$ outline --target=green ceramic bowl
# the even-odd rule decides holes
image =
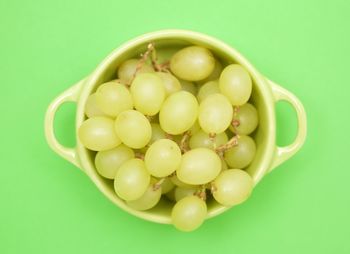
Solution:
[[[245,67],[249,72],[253,81],[253,90],[251,102],[257,107],[260,119],[259,126],[254,135],[257,146],[257,152],[254,160],[247,169],[256,184],[268,173],[295,154],[303,144],[306,136],[306,116],[303,106],[293,94],[269,80],[257,71],[241,54],[230,46],[214,38],[196,32],[180,30],[164,30],[143,35],[128,42],[113,51],[96,69],[93,73],[65,91],[52,102],[48,108],[45,121],[45,132],[48,143],[55,152],[81,169],[95,184],[104,195],[115,204],[127,212],[143,219],[159,223],[170,223],[171,203],[163,199],[154,209],[146,211],[136,211],[129,207],[115,194],[112,181],[105,179],[98,174],[94,165],[94,153],[86,149],[77,137],[75,148],[68,148],[61,145],[55,138],[53,124],[56,111],[65,102],[77,102],[76,121],[76,132],[81,124],[85,119],[84,106],[89,95],[94,92],[100,84],[115,78],[117,68],[120,63],[129,58],[134,57],[145,51],[148,43],[154,42],[161,57],[172,51],[187,45],[197,44],[210,49],[223,64],[238,63]],[[280,147],[276,145],[276,130],[275,107],[276,103],[281,100],[289,102],[296,110],[298,121],[298,132],[294,142],[286,147]],[[208,218],[218,215],[229,209],[211,200],[208,205]]]

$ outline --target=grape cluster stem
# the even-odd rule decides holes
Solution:
[[[185,153],[190,150],[189,145],[189,140],[191,136],[191,132],[190,131],[186,131],[183,135],[183,136],[180,142],[180,148],[183,154],[184,153]]]
[[[227,142],[228,143],[218,146],[215,150],[216,152],[221,155],[227,150],[233,147],[238,145],[238,141],[240,137],[241,136],[237,135],[233,137]]]
[[[171,62],[167,61],[161,64],[158,63],[158,60],[154,42],[152,42],[147,45],[147,49],[145,53],[143,53],[140,55],[141,57],[136,67],[136,69],[131,79],[128,83],[127,85],[130,86],[137,74],[141,69],[149,57],[151,60],[151,62],[153,67],[155,71],[160,72],[169,72],[169,67],[170,63]]]

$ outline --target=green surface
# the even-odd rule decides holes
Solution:
[[[1,118],[0,223],[0,253],[202,253],[350,253],[350,170],[347,162],[349,150],[349,102],[350,1],[242,1],[175,1],[97,1],[9,1],[1,0],[0,5],[0,83],[2,90],[0,97]],[[271,173],[258,185],[249,201],[222,215],[208,221],[197,231],[189,234],[178,232],[172,227],[146,222],[125,213],[108,201],[82,172],[53,153],[45,143],[43,128],[44,113],[50,101],[61,92],[91,72],[98,63],[114,48],[127,40],[143,33],[165,28],[179,28],[200,31],[221,39],[237,48],[264,74],[297,95],[304,104],[308,115],[308,136],[305,146],[297,155]],[[296,132],[294,112],[283,104],[277,107],[279,144],[289,144]],[[74,106],[70,105],[60,110],[57,121],[58,135],[64,144],[74,145],[73,127]]]

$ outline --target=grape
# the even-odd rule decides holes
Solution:
[[[146,191],[150,183],[150,176],[146,169],[145,165],[143,161],[135,158],[136,159],[131,159],[123,163],[120,167],[116,174],[114,182],[114,187],[115,191],[119,197],[127,201],[136,200],[140,198]]]
[[[213,149],[228,142],[228,139],[226,133],[224,132],[218,134],[214,137],[210,139],[209,135],[201,130],[199,130],[199,131],[192,135],[189,141],[189,147],[192,149],[203,147]]]
[[[250,76],[248,72],[241,66],[237,64],[232,64],[225,67],[220,76],[219,82],[219,86],[221,93],[225,95],[230,101],[234,106],[238,106],[242,105],[248,101],[251,94],[252,88],[252,81]]]
[[[193,195],[198,191],[198,187],[185,188],[181,187],[176,187],[175,190],[175,194],[174,192],[175,198],[175,200],[178,201],[184,198],[185,197]]]
[[[78,135],[80,140],[86,148],[95,151],[101,151],[111,149],[119,145],[121,141],[114,131],[114,122],[111,118],[96,116],[89,119],[83,122],[78,131]]]
[[[175,202],[175,190],[173,187],[173,189],[166,193],[165,196],[166,196],[168,200]]]
[[[177,169],[180,164],[181,160],[181,151],[177,144],[173,141],[168,139],[161,139],[154,142],[148,149],[145,155],[145,164],[147,169],[150,174],[156,177],[164,177],[169,175],[173,173]]]
[[[120,113],[125,110],[132,109],[133,107],[133,101],[130,93],[128,89],[122,84],[117,81],[111,81],[101,85],[96,92],[96,102],[99,109],[106,114],[112,117],[116,117]]]
[[[167,96],[182,89],[181,85],[178,79],[171,74],[169,73],[160,72],[156,72],[155,74],[162,79],[164,88],[165,88],[166,96]]]
[[[134,151],[128,147],[122,144],[120,144],[120,145],[112,149],[104,151],[101,151],[96,154],[95,161],[95,165],[98,173],[104,177],[110,179],[114,179],[117,171],[121,165],[123,163],[128,160],[135,157],[134,152]]]
[[[121,81],[127,84],[129,84],[131,81],[133,77],[136,70],[138,63],[139,65],[139,60],[137,59],[130,59],[128,60],[127,60],[120,65],[118,69],[118,76]],[[138,70],[137,74],[142,73],[147,73],[154,72],[153,68],[150,66],[146,64],[143,64],[139,71]]]
[[[128,110],[121,113],[117,118],[115,122],[115,130],[118,136],[124,144],[132,148],[136,149],[141,148],[147,145],[151,138],[152,132],[151,125],[148,120],[144,115],[139,112],[135,110]]]
[[[96,94],[94,93],[95,94],[91,94],[88,98],[85,105],[85,109],[84,110],[86,115],[90,118],[96,116],[105,116],[105,114],[98,108],[96,100]]]
[[[210,95],[218,93],[220,93],[219,84],[217,80],[213,80],[215,81],[210,81],[206,83],[202,86],[199,89],[197,96],[197,98],[199,102],[200,103],[206,98]]]
[[[167,137],[165,132],[163,131],[158,123],[151,123],[152,133],[151,139],[150,140],[148,144],[144,147],[139,150],[144,154],[145,154],[149,146],[155,142],[156,141],[160,139],[166,139]]]
[[[223,159],[221,159],[222,167],[222,171],[224,171],[228,169],[228,167],[226,161]]]
[[[130,88],[131,93],[134,103],[135,109],[148,116],[152,116],[158,113],[164,100],[165,96],[165,90],[162,79],[155,74],[151,73],[142,73],[138,75],[133,81]]]
[[[212,94],[200,103],[199,110],[199,115],[198,117],[199,123],[204,132],[211,134],[213,133],[217,134],[223,132],[228,128],[231,123],[232,119],[233,110],[232,106],[229,101],[224,95],[220,94]]]
[[[246,200],[250,195],[252,191],[253,187],[253,181],[250,175],[246,172],[242,170],[238,169],[230,169],[225,171],[224,171],[217,177],[213,183],[214,187],[213,196],[217,202],[225,206],[231,206],[239,204]]]
[[[144,194],[139,198],[135,200],[127,201],[127,205],[136,210],[144,211],[152,208],[159,202],[162,193],[161,188],[155,188],[154,185],[154,180],[152,179],[150,184]]]
[[[177,174],[175,174],[171,176],[170,179],[174,184],[176,186],[186,188],[190,188],[194,186],[195,185],[192,185],[185,183],[178,179],[179,178],[175,175]]]
[[[189,92],[196,96],[197,92],[197,88],[195,84],[191,82],[184,80],[179,80],[181,84],[182,88],[182,90]]]
[[[239,168],[239,169],[247,167],[252,161],[255,155],[256,150],[256,146],[254,141],[251,137],[243,135],[239,137],[238,141],[238,145],[233,147],[229,149],[224,153],[224,157],[227,163],[230,168]]]
[[[203,200],[196,196],[187,196],[176,203],[172,210],[171,216],[172,222],[176,228],[182,231],[192,231],[198,228],[203,222],[206,217],[207,213],[207,208],[206,204]]]
[[[200,130],[200,127],[198,121],[195,121],[195,122],[189,130],[191,134],[192,135],[196,133]]]
[[[169,179],[171,178],[166,177],[161,185],[161,190],[162,194],[168,193],[169,192],[175,187],[174,183]]]
[[[166,135],[167,134],[163,131],[158,123],[151,123],[152,130],[152,134],[151,139],[149,143],[150,144],[151,144],[160,139],[164,139],[167,138]]]
[[[163,64],[164,63],[169,62],[169,59],[181,48],[177,47],[175,47],[171,46],[171,47],[158,48],[156,52],[157,58],[157,63]]]
[[[183,155],[180,167],[176,171],[178,179],[181,181],[188,184],[204,184],[214,180],[221,170],[221,162],[220,158],[213,150],[206,148],[196,148],[189,151]]]
[[[217,60],[216,59],[214,69],[208,77],[203,80],[198,81],[197,84],[202,85],[210,81],[216,80],[220,77],[221,71],[222,73],[223,68],[222,64]]]
[[[208,49],[202,47],[196,46],[190,46],[180,50],[175,54],[173,56],[170,61],[170,69],[175,75],[181,79],[189,81],[198,81],[207,78],[211,73],[214,69],[215,63],[215,59],[212,54]]]
[[[164,102],[161,108],[159,116],[159,120],[161,128],[167,133],[175,135],[180,134],[188,130],[195,123],[198,113],[198,104],[196,99],[191,93],[184,91],[180,91],[170,95]]]
[[[236,109],[237,112],[234,111],[232,125],[230,126],[230,130],[236,134],[247,135],[251,134],[256,128],[258,124],[258,113],[256,109],[252,104],[247,103],[237,108]]]

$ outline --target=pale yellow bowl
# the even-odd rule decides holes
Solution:
[[[246,170],[253,177],[255,185],[268,173],[280,164],[295,154],[303,144],[306,137],[306,115],[303,107],[299,100],[291,93],[263,76],[236,50],[224,43],[214,38],[196,32],[180,30],[164,30],[143,35],[124,44],[112,52],[96,69],[91,75],[71,87],[56,98],[48,108],[45,121],[45,132],[48,144],[55,152],[81,169],[96,185],[101,192],[114,203],[127,212],[143,219],[159,223],[171,223],[170,214],[172,205],[164,199],[153,209],[146,211],[136,211],[129,207],[115,194],[112,181],[105,179],[98,174],[94,165],[94,153],[86,149],[76,137],[76,148],[66,148],[57,141],[54,134],[53,124],[56,111],[65,102],[77,102],[76,125],[76,134],[78,128],[85,119],[84,106],[88,97],[99,85],[116,77],[116,70],[119,64],[125,60],[136,56],[140,53],[145,51],[148,43],[154,42],[160,52],[193,44],[200,45],[209,49],[225,64],[232,63],[239,63],[248,70],[253,80],[253,90],[251,102],[257,107],[260,119],[259,126],[254,136],[257,146],[257,152],[254,160]],[[294,142],[286,147],[277,147],[276,141],[275,103],[281,100],[289,102],[296,110],[298,121],[298,132]],[[229,209],[211,200],[208,205],[208,218],[218,215]]]

